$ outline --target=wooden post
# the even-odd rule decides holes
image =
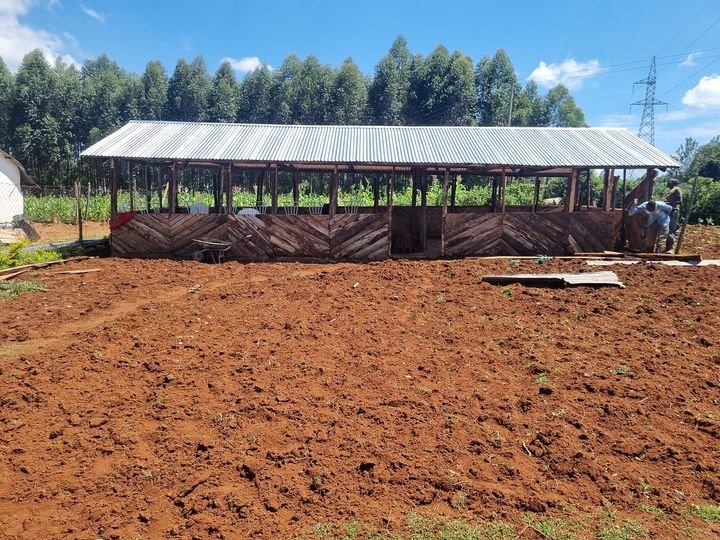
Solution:
[[[330,193],[329,210],[329,215],[331,218],[335,216],[337,211],[338,189],[338,173],[337,166],[335,166],[331,177]]]
[[[256,205],[256,206],[260,208],[263,204],[264,178],[265,180],[266,170],[264,169],[260,171],[257,181]]]
[[[603,202],[602,207],[604,211],[608,211],[607,210],[609,206],[608,195],[608,191],[609,191],[608,187],[610,183],[610,169],[604,169],[603,192]]]
[[[498,188],[497,176],[493,175],[492,179],[491,200],[491,206],[493,212],[497,212],[498,200],[497,194]]]
[[[577,169],[572,169],[571,175],[568,178],[568,184],[566,197],[565,212],[568,213],[573,213],[575,209],[575,205],[577,196],[578,178],[578,173]]]
[[[456,203],[456,194],[458,179],[459,176],[462,180],[462,175],[454,175],[451,186],[450,205],[450,213],[455,213]]]
[[[298,208],[299,205],[299,170],[294,170],[292,175],[293,189],[293,205]]]
[[[411,239],[413,246],[412,250],[415,250],[415,246],[418,238],[418,226],[417,203],[418,169],[412,169],[412,183],[411,206],[410,224],[411,226]]]
[[[500,198],[501,212],[504,213],[506,212],[506,206],[505,195],[507,182],[507,178],[505,168],[502,169],[501,179],[500,194]]]
[[[228,166],[227,194],[226,195],[226,214],[229,215],[233,212],[233,172],[232,163],[229,163]]]
[[[177,180],[177,163],[173,161],[171,171],[171,176],[168,187],[168,211],[171,215],[175,213],[176,200],[175,195],[175,188]]]
[[[392,256],[391,255],[392,247],[392,219],[393,199],[395,176],[395,171],[393,166],[390,177],[388,178],[387,191],[387,206],[386,210],[388,215],[388,233],[389,237],[388,246],[388,257]]]
[[[534,192],[532,212],[537,212],[537,209],[539,204],[540,182],[540,177],[536,175],[535,181]]]
[[[143,173],[145,188],[146,200],[145,202],[146,210],[144,211],[148,212],[150,211],[151,203],[151,195],[149,179],[148,172],[148,165],[144,163],[143,169]]]
[[[611,205],[610,206],[610,210],[614,210],[616,207],[616,198],[617,188],[619,176],[613,174],[611,177],[611,186],[610,201]],[[614,169],[613,172],[614,174]]]
[[[441,224],[441,257],[445,257],[445,240],[446,224],[448,201],[449,168],[445,169],[443,188],[443,202]]]
[[[273,170],[273,181],[271,197],[272,214],[278,214],[278,199],[279,183],[279,179],[278,164],[276,163]]]
[[[690,201],[687,208],[684,221],[682,225],[681,230],[676,243],[675,249],[675,253],[680,253],[681,248],[686,228],[688,222],[696,199],[697,192],[698,178],[698,174],[695,174],[694,181]]]
[[[78,240],[81,245],[83,242],[83,218],[82,214],[81,193],[81,185],[79,181],[76,181],[74,185],[75,189],[76,205],[76,216],[78,228]]]
[[[586,175],[586,191],[587,189],[586,198],[586,206],[589,210],[592,204],[592,191],[591,170],[587,168]]]
[[[115,159],[111,159],[110,163],[111,173],[110,198],[110,220],[111,224],[116,222],[118,206],[117,195],[118,186],[117,175],[117,163]]]
[[[164,184],[163,180],[165,176],[166,176],[162,170],[161,166],[156,166],[158,186],[157,187],[158,191],[159,203],[159,211],[162,212],[163,206]]]
[[[136,182],[133,173],[133,168],[132,164],[128,161],[128,184],[130,195],[130,200],[129,209],[131,212],[135,210],[135,202]]]
[[[373,213],[377,213],[379,205],[380,192],[379,191],[379,173],[375,173],[373,181],[373,195],[374,199],[373,206]]]
[[[421,226],[420,230],[421,236],[421,250],[422,252],[426,251],[427,243],[427,195],[428,171],[423,169],[421,179]]]

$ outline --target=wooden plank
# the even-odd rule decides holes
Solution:
[[[354,260],[375,260],[387,258],[389,252],[390,232],[390,222],[387,214],[340,214],[330,219],[330,257],[335,259]]]
[[[118,182],[117,177],[117,162],[114,158],[110,160],[111,174],[110,199],[110,223],[115,223],[117,220],[118,200],[117,199]]]
[[[505,169],[503,168],[501,173],[500,194],[500,208],[502,213],[505,213],[506,207],[505,194],[506,192],[507,178]]]
[[[275,163],[273,171],[273,181],[271,199],[272,214],[274,215],[278,213],[278,202],[279,182],[279,178],[278,165]]]
[[[232,162],[228,166],[228,176],[227,183],[226,200],[226,204],[225,213],[228,215],[232,214],[233,208],[233,173]]]
[[[489,275],[481,277],[482,281],[494,284],[505,284],[518,283],[528,285],[567,286],[590,286],[595,287],[612,286],[624,288],[624,284],[619,281],[618,277],[614,272],[608,271],[599,271],[601,272],[538,274]]]
[[[387,189],[387,205],[388,227],[388,235],[389,235],[387,256],[390,257],[392,250],[393,217],[393,201],[395,177],[395,171],[393,167],[390,177],[388,178]]]
[[[331,177],[330,194],[329,210],[329,214],[331,218],[335,215],[337,211],[338,193],[338,168],[339,167],[335,166]]]
[[[449,171],[446,167],[444,175],[443,190],[443,201],[441,223],[441,257],[445,257],[445,237],[446,225],[445,221],[447,216],[448,195]]]
[[[259,216],[241,215],[236,214],[227,217],[227,231],[228,239],[233,245],[229,251],[229,255],[236,258],[246,260],[265,260],[274,257],[274,249],[270,240],[270,236],[268,228],[266,224]]]

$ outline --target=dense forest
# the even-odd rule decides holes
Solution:
[[[80,70],[59,60],[52,66],[39,49],[28,53],[14,76],[0,57],[0,146],[17,157],[41,186],[64,186],[83,175],[78,157],[79,151],[133,119],[294,124],[328,124],[532,126],[585,126],[584,115],[565,86],[559,85],[542,95],[533,81],[522,87],[507,52],[501,49],[475,63],[470,57],[439,45],[428,56],[410,53],[405,37],[399,36],[378,63],[372,76],[364,75],[350,57],[338,68],[320,63],[314,55],[303,60],[291,53],[276,70],[262,66],[239,81],[229,63],[223,62],[212,77],[201,55],[189,62],[179,59],[170,77],[160,61],[150,61],[141,75],[126,71],[105,55],[86,61]]]

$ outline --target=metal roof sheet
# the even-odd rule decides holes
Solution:
[[[437,126],[331,126],[132,121],[86,149],[81,155],[85,157],[148,160],[175,160],[182,161],[344,164],[444,165],[531,167],[625,168],[676,167],[681,165],[669,156],[621,128],[471,127]]]

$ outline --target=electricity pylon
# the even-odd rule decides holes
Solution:
[[[655,106],[664,105],[667,111],[668,103],[655,99],[656,77],[656,61],[654,56],[653,56],[649,74],[647,78],[634,83],[634,86],[640,84],[646,85],[646,95],[644,100],[637,101],[631,104],[631,107],[641,105],[644,107],[637,137],[646,139],[650,144],[654,146],[654,135],[655,129],[654,110]]]

